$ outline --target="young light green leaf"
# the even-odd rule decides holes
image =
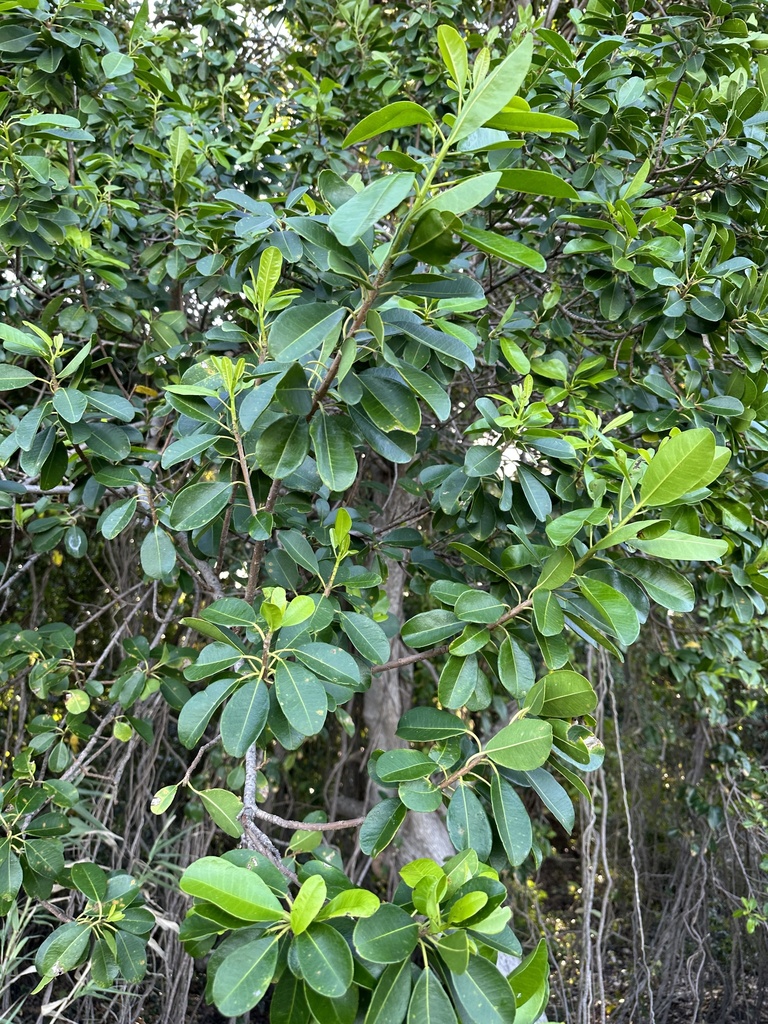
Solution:
[[[495,69],[472,89],[455,121],[451,131],[450,138],[453,143],[458,143],[483,125],[502,109],[517,92],[523,83],[531,63],[533,48],[533,37],[529,34]]]
[[[403,202],[410,193],[415,179],[412,173],[398,173],[379,178],[341,206],[329,217],[328,226],[342,245],[351,246],[356,242],[371,228]]]
[[[461,95],[464,91],[468,76],[468,58],[466,44],[456,29],[449,25],[441,25],[437,31],[438,46],[444,63]]]
[[[416,103],[409,101],[401,101],[389,105],[363,118],[348,134],[344,140],[343,146],[348,147],[368,140],[387,131],[391,131],[398,128],[419,125],[430,125],[435,122],[428,110]]]

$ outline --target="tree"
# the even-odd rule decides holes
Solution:
[[[230,1018],[268,1001],[272,1020],[536,1020],[549,1003],[547,946],[524,950],[512,928],[506,879],[541,862],[545,843],[530,821],[544,810],[569,833],[603,756],[593,659],[621,660],[655,626],[696,652],[688,664],[664,651],[672,675],[731,674],[729,690],[686,694],[736,739],[716,756],[721,779],[738,764],[756,793],[763,717],[747,632],[765,609],[762,471],[766,412],[763,321],[765,81],[763,15],[750,5],[666,6],[661,35],[641,2],[501,13],[457,4],[419,10],[297,4],[282,11],[209,4],[166,21],[142,4],[7,4],[0,45],[5,74],[0,242],[10,261],[2,291],[3,495],[10,530],[2,587],[14,613],[0,635],[8,726],[0,865],[2,907],[20,933],[19,907],[59,919],[34,956],[44,1001],[84,999],[79,1019],[105,1019],[93,1000],[143,982],[155,916],[185,916],[178,936],[191,957],[207,960],[209,1001]],[[202,825],[177,840],[167,858],[183,871],[149,874],[169,815]],[[162,1019],[172,1019],[192,976],[178,949]],[[766,929],[752,867],[739,880],[751,929]],[[653,964],[646,951],[641,1011],[655,1017]],[[6,989],[4,1011],[21,1012],[28,995]],[[766,829],[755,806],[750,823],[758,852]],[[584,1019],[606,1005],[584,989]],[[152,842],[141,844],[148,808],[157,818]],[[747,723],[746,749],[732,719]]]

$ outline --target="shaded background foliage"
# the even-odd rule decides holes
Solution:
[[[535,59],[522,94],[534,110],[573,120],[577,133],[524,136],[519,149],[465,149],[450,166],[457,178],[491,168],[553,171],[579,191],[579,201],[506,189],[492,190],[466,224],[510,236],[545,256],[546,270],[506,263],[443,239],[451,268],[467,279],[465,301],[448,310],[482,357],[475,372],[444,373],[452,417],[436,431],[421,431],[416,468],[394,472],[386,456],[369,450],[352,506],[370,523],[371,566],[390,582],[368,607],[394,625],[433,606],[429,583],[467,569],[451,544],[461,533],[481,550],[502,550],[499,485],[487,476],[467,517],[423,467],[466,466],[467,439],[497,442],[500,401],[531,372],[535,399],[554,410],[553,430],[582,438],[589,453],[653,449],[672,428],[710,428],[735,453],[729,469],[702,499],[703,525],[691,509],[676,508],[674,529],[728,539],[725,564],[695,566],[696,611],[652,606],[633,652],[621,666],[584,626],[568,634],[569,653],[602,697],[596,730],[607,746],[606,768],[588,779],[596,817],[584,801],[571,839],[540,799],[525,794],[536,841],[529,861],[509,873],[515,927],[527,951],[544,931],[550,939],[553,1020],[757,1021],[766,1001],[765,638],[765,295],[767,30],[761,4],[644,4],[592,0],[586,5],[363,4],[175,5],[152,12],[127,4],[0,4],[4,150],[0,166],[0,245],[8,262],[0,295],[4,323],[63,333],[75,350],[91,340],[89,378],[128,433],[136,475],[123,476],[109,433],[79,449],[43,439],[19,460],[13,443],[2,443],[4,516],[2,665],[8,751],[3,776],[30,774],[22,753],[37,730],[32,750],[57,779],[85,763],[90,769],[68,809],[67,862],[84,859],[134,875],[156,915],[146,979],[99,990],[87,978],[53,980],[41,996],[76,1020],[174,1020],[185,1002],[189,1021],[206,1019],[200,984],[174,933],[188,902],[176,887],[181,868],[231,846],[187,788],[167,818],[150,814],[151,794],[189,773],[192,757],[177,739],[181,668],[201,638],[179,622],[218,596],[217,570],[247,581],[241,539],[224,529],[179,548],[180,570],[174,582],[138,563],[158,492],[174,495],[193,476],[195,465],[157,461],[176,413],[162,395],[204,354],[244,354],[263,326],[244,290],[264,248],[265,227],[284,260],[280,288],[310,290],[322,301],[353,283],[332,280],[306,259],[291,224],[307,202],[338,205],[339,176],[370,184],[387,166],[406,170],[430,149],[423,126],[401,128],[372,145],[341,146],[349,127],[390,100],[411,99],[443,117],[455,104],[435,44],[436,27],[449,22],[498,60],[528,28],[537,27]],[[316,741],[267,764],[259,783],[267,810],[299,820],[312,810],[353,818],[376,798],[363,773],[370,723],[358,693]],[[506,567],[527,594],[533,581],[523,548],[553,506],[599,499],[617,486],[601,462],[553,462],[556,487],[526,451],[514,488],[518,533]],[[76,913],[77,889],[51,903],[43,887],[5,918],[1,1012],[11,1019],[35,1019],[30,953],[59,913]],[[213,746],[186,777],[198,789],[243,787],[243,770]],[[404,702],[430,703],[436,688],[430,661],[417,661],[394,680]],[[115,535],[101,517],[114,498],[127,503],[139,477],[131,524]],[[471,710],[480,731],[490,732],[505,706],[479,696]],[[383,896],[394,888],[394,861],[384,855],[366,876]],[[147,651],[130,636],[168,644],[162,661],[140,680]],[[6,395],[4,439],[20,428],[21,405]],[[263,565],[275,585],[289,569],[270,546]],[[103,699],[103,681],[134,688],[134,702]],[[339,844],[360,875],[367,861],[347,836]],[[22,119],[34,111],[77,118],[79,126]],[[71,687],[87,693],[90,711],[65,704]],[[269,479],[253,475],[258,505],[268,502]]]

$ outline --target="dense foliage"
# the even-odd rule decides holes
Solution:
[[[516,11],[471,4],[172,4],[0,1],[0,246],[7,265],[0,286],[0,501],[4,519],[0,677],[7,730],[1,787],[0,910],[4,916],[0,1009],[4,1019],[163,1020],[195,1019],[197,995],[230,1019],[264,1011],[272,1022],[528,1022],[539,1019],[672,1021],[682,989],[698,1020],[724,1020],[762,1005],[766,979],[765,643],[768,378],[766,309],[768,26],[759,5],[741,2],[529,4]],[[527,886],[572,832],[580,857],[580,938]],[[637,962],[632,980],[606,977],[629,917]],[[207,988],[191,997],[194,959],[207,964]],[[651,877],[674,878],[675,899],[648,886]]]

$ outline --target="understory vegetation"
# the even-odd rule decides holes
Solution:
[[[507,5],[476,0],[290,0],[276,5],[225,0],[0,0],[0,716],[0,1021],[12,1023],[446,1024],[755,1024],[768,1019],[768,812],[766,691],[768,567],[768,18],[763,4],[736,0],[532,0]]]

